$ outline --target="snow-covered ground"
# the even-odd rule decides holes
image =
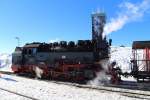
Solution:
[[[78,88],[73,86],[58,84],[51,82],[46,82],[37,80],[33,80],[19,77],[6,75],[2,75],[2,76],[0,79],[0,88],[8,89],[15,92],[26,95],[27,96],[33,97],[42,100],[139,100],[136,98],[131,98],[124,96],[121,95],[116,93],[103,92],[97,91],[99,90],[86,89]],[[0,90],[0,99],[5,100],[11,100],[15,99],[19,100],[18,98],[22,98],[19,96],[13,95],[9,93],[4,92]],[[29,99],[24,99],[27,100]],[[23,99],[19,99],[21,100]]]
[[[16,95],[12,93],[7,92],[2,90],[0,90],[0,99],[3,100],[26,100],[26,98]]]

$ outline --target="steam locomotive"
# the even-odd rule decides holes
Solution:
[[[105,13],[101,12],[99,13],[92,14],[92,39],[90,40],[78,40],[76,44],[74,41],[68,41],[70,42],[63,41],[51,43],[43,43],[35,42],[27,44],[26,44],[22,47],[16,47],[14,52],[12,54],[12,69],[14,73],[24,73],[28,74],[37,75],[37,71],[38,69],[42,72],[40,73],[41,77],[47,77],[51,79],[55,79],[71,81],[76,82],[90,80],[96,77],[96,73],[102,69],[101,65],[98,62],[102,60],[102,59],[109,58],[109,52],[110,46],[112,41],[107,42],[107,40],[105,36],[103,36],[103,29],[106,22],[106,20]]]

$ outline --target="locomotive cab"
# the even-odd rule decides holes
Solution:
[[[22,55],[22,48],[20,47],[16,47],[15,51],[16,52],[12,53],[12,69],[14,72],[18,72],[20,70],[17,70],[21,67],[23,59],[21,58],[23,58]]]

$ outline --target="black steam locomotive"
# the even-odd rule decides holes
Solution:
[[[74,81],[83,81],[93,79],[98,71],[102,70],[102,67],[97,63],[103,59],[108,58],[109,58],[109,47],[111,44],[111,39],[108,44],[105,36],[103,36],[103,28],[105,24],[105,14],[103,13],[97,13],[92,15],[92,40],[78,40],[76,44],[74,41],[68,41],[70,42],[63,41],[51,43],[42,43],[36,42],[27,44],[22,47],[16,47],[15,51],[12,55],[12,70],[16,73],[24,73],[36,75],[40,73],[40,77],[47,77],[53,79],[71,80]]]

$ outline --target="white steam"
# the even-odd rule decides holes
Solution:
[[[92,85],[96,85],[94,86],[100,85],[104,85],[109,83],[110,77],[107,73],[108,72],[109,60],[107,59],[105,59],[101,61],[98,63],[102,66],[103,70],[101,70],[101,71],[97,73],[97,77],[94,79],[88,82],[87,84]]]
[[[37,66],[36,65],[35,70],[36,78],[40,78],[41,79],[42,78],[43,70]]]
[[[105,28],[104,29],[104,34],[107,35],[111,33],[112,32],[122,29],[124,25],[125,25],[130,22],[139,20],[139,19],[143,17],[145,13],[149,10],[150,6],[150,0],[144,0],[140,3],[134,4],[129,2],[125,2],[119,5],[119,6],[122,11],[119,13],[117,18],[111,18],[110,22],[106,24]]]

